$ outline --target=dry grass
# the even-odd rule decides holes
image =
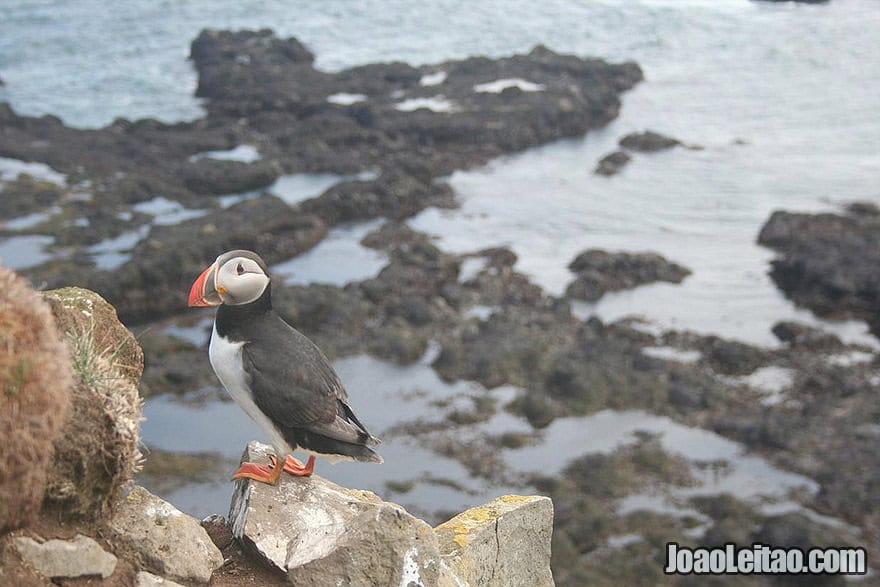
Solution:
[[[8,269],[0,267],[0,532],[30,523],[39,510],[47,483],[47,471],[53,456],[53,445],[68,412],[71,378],[67,350],[57,330],[49,307],[27,282]]]

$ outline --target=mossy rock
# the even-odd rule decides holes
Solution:
[[[138,449],[142,404],[137,390],[143,367],[143,352],[132,334],[118,321],[115,309],[96,293],[81,288],[69,287],[44,293],[66,342],[73,370],[72,413],[55,448],[56,457],[46,496],[49,503],[56,505],[65,516],[98,519],[108,512],[120,489],[132,479],[141,455]]]
[[[144,366],[144,354],[134,335],[119,321],[115,308],[98,294],[90,290],[77,287],[66,287],[44,292],[43,296],[49,303],[61,331],[68,334],[90,332],[94,337],[96,352],[112,354],[114,365],[126,379],[134,385],[138,385]]]

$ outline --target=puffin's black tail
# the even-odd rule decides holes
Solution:
[[[304,449],[329,456],[348,457],[361,462],[383,463],[384,459],[377,453],[366,445],[345,442],[312,432],[303,430],[297,430],[294,435],[295,444]],[[371,436],[368,438],[378,441]]]

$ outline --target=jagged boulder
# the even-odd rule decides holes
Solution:
[[[344,488],[318,476],[295,478],[284,474],[276,487],[244,480],[237,481],[230,508],[229,521],[233,535],[251,552],[276,569],[285,573],[292,584],[321,586],[354,585],[394,585],[444,587],[479,586],[544,587],[553,585],[550,563],[550,542],[553,520],[553,507],[548,497],[506,495],[486,505],[468,510],[434,529],[396,504],[385,502],[371,492]],[[243,461],[268,463],[272,448],[252,441],[243,454]]]
[[[72,578],[88,576],[98,576],[106,578],[113,574],[117,564],[117,558],[106,551],[92,538],[79,534],[72,540],[53,539],[40,543],[29,537],[17,537],[14,543],[21,556],[41,574],[50,578]]]
[[[177,580],[205,583],[209,581],[214,571],[223,564],[223,556],[199,521],[177,510],[174,506],[150,493],[142,487],[135,487],[118,505],[108,525],[118,547],[141,566],[164,577]]]
[[[485,505],[469,509],[435,528],[440,541],[440,551],[459,579],[472,587],[503,585],[507,587],[549,587],[554,585],[550,564],[553,515],[553,506],[549,497],[505,495]]]
[[[0,267],[0,532],[26,525],[40,509],[46,487],[49,464],[53,461],[53,444],[61,429],[68,411],[71,377],[67,350],[57,330],[49,307],[25,280],[8,269]]]
[[[237,480],[230,508],[229,521],[234,535],[252,552],[280,571],[285,572],[292,584],[334,587],[338,585],[455,585],[440,559],[436,537],[431,527],[395,504],[383,501],[371,492],[344,488],[318,476],[295,478],[285,474],[276,487],[244,480]],[[243,455],[243,461],[268,463],[272,448],[252,441]]]

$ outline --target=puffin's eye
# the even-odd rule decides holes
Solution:
[[[239,263],[237,266],[236,270],[238,275],[242,275],[245,271],[245,270],[242,263]]]

